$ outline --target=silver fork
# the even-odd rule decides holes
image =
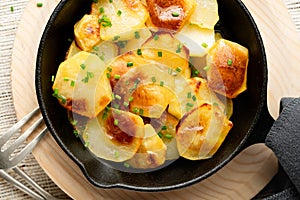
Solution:
[[[20,153],[14,153],[17,148],[22,144],[23,144],[26,139],[41,125],[43,121],[42,117],[36,121],[22,134],[9,145],[7,142],[12,139],[10,138],[15,134],[37,114],[40,108],[36,108],[31,112],[14,125],[4,134],[0,138],[0,176],[7,181],[12,184],[19,189],[36,199],[57,199],[50,194],[42,188],[34,181],[23,171],[17,166],[33,149],[48,131],[46,127],[33,138],[23,149],[18,152]],[[4,170],[12,169],[26,181],[30,185],[35,189],[35,192],[11,176]],[[9,147],[4,148],[6,144]]]

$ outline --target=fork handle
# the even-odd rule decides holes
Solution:
[[[8,182],[12,184],[17,188],[24,192],[35,199],[40,200],[44,200],[44,198],[30,189],[31,188],[26,187],[25,185],[18,181],[3,170],[0,170],[0,176]]]

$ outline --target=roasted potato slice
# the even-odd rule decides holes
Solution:
[[[177,31],[180,29],[187,20],[192,13],[196,5],[196,1],[194,0],[178,0],[174,1],[152,0],[146,0],[148,10],[149,10],[151,20],[154,25],[159,28]]]
[[[98,22],[98,17],[94,15],[87,15],[87,14],[82,17],[82,19],[75,24],[74,29],[75,39],[78,46],[84,51],[89,51],[93,48],[92,47],[99,43],[101,41],[100,34],[100,26]]]
[[[190,17],[189,20],[190,23],[195,24],[202,28],[207,28],[213,30],[216,23],[218,22],[219,18],[218,11],[218,7],[217,0],[196,0],[196,6],[194,11]]]
[[[130,109],[131,112],[136,113],[142,116],[154,118],[159,118],[165,110],[169,103],[172,98],[177,98],[173,91],[175,87],[175,77],[167,72],[169,68],[160,64],[147,64],[149,65],[140,66],[132,69],[122,76],[115,86],[113,91],[115,96],[117,96],[112,103],[113,106],[118,106],[123,109],[128,110]]]
[[[101,61],[99,57],[93,54],[82,51],[76,54],[70,58],[61,63],[59,67],[54,81],[53,88],[54,91],[53,96],[55,96],[63,106],[69,110],[79,114],[90,118],[95,117],[109,104],[112,99],[112,94],[111,87],[109,81],[105,75],[105,63]]]
[[[248,49],[234,42],[229,41],[224,39],[219,39],[208,52],[207,59],[207,64],[208,68],[207,73],[207,78],[209,87],[216,92],[221,94],[229,98],[234,98],[241,93],[247,89],[247,84],[246,86],[247,78],[248,56]]]
[[[105,110],[99,114],[99,116],[90,120],[87,124],[86,128],[81,138],[88,149],[97,157],[112,161],[118,162],[122,162],[126,160],[131,159],[135,154],[139,148],[143,139],[144,135],[144,124],[142,119],[137,115],[124,111],[114,109],[110,108]]]
[[[134,91],[132,95],[133,100],[130,103],[130,111],[133,112],[138,113],[143,116],[153,118],[159,118],[166,109],[174,93],[169,89],[153,83],[153,84],[142,85],[135,90]]]
[[[190,56],[194,56],[201,57],[205,55],[210,48],[215,42],[215,33],[213,29],[209,29],[201,28],[198,26],[194,24],[186,23],[183,27],[175,36],[175,37],[189,49],[190,55]]]
[[[107,75],[110,81],[112,88],[114,88],[120,78],[125,74],[131,69],[133,68],[151,64],[155,64],[156,62],[151,60],[145,59],[142,57],[138,55],[136,50],[132,51],[130,51],[121,55],[117,57],[108,64],[109,65],[107,73]]]
[[[232,127],[233,126],[232,122],[228,120],[225,114],[216,106],[207,103],[203,103],[203,104],[193,110],[185,115],[181,120],[177,128],[176,138],[178,150],[181,156],[190,160],[197,160],[210,158],[217,150]]]
[[[102,40],[110,40],[119,41],[132,39],[134,37],[134,33],[138,28],[144,27],[145,23],[149,16],[149,14],[145,6],[138,0],[113,0],[112,2],[104,0],[106,1],[99,1],[93,5],[93,10],[99,10],[99,22],[101,27],[100,30],[100,36]]]
[[[220,110],[224,112],[228,119],[230,118],[233,112],[233,105],[232,100],[223,96],[218,96],[215,92],[210,89],[207,83],[206,79],[205,79],[198,77],[194,77],[192,78],[187,80],[190,85],[193,89],[194,93],[197,98],[198,105],[200,105],[203,103],[208,103],[219,107]]]
[[[185,46],[185,45],[178,40],[170,33],[164,32],[160,33],[156,33],[145,42],[142,47],[142,56],[146,59],[153,60],[163,64],[173,69],[174,72],[179,73],[185,77],[188,78],[192,75],[188,64],[189,56],[189,50]]]
[[[131,167],[143,169],[155,168],[160,166],[163,165],[166,159],[166,152],[167,148],[163,141],[162,140],[157,134],[154,129],[150,124],[146,124],[145,127],[145,135],[139,148],[137,152],[134,156],[134,157],[127,161],[127,162]]]

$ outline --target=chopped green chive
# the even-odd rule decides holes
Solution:
[[[141,49],[137,49],[137,53],[138,55],[142,55],[142,50]]]
[[[92,78],[94,77],[94,73],[92,72],[87,72],[87,77]]]
[[[109,73],[106,74],[106,75],[109,80],[111,78],[111,74]]]
[[[106,69],[110,72],[112,72],[112,68],[110,67],[109,67]]]
[[[73,40],[71,38],[68,38],[67,40],[70,44]]]
[[[80,66],[83,70],[87,67],[86,66],[85,64],[81,64]]]
[[[77,120],[72,120],[71,123],[73,126],[76,126],[78,122]]]
[[[143,109],[139,109],[139,115],[143,115],[144,114],[144,110]]]
[[[168,74],[172,75],[173,71],[173,69],[169,68],[168,69]]]
[[[120,105],[116,103],[112,106],[116,109],[119,109],[120,107]]]
[[[67,77],[64,77],[63,80],[67,82],[67,81],[71,80]]]
[[[121,96],[117,95],[115,95],[115,98],[119,100],[121,100]]]
[[[110,95],[112,96],[112,100],[116,99],[115,98],[115,94],[113,93]]]
[[[162,52],[160,50],[158,53],[157,51],[158,57],[162,57]]]
[[[124,102],[123,104],[126,108],[127,106],[128,108],[129,104],[128,102]]]
[[[73,87],[75,86],[75,81],[73,80],[71,80],[70,86]]]
[[[123,48],[127,45],[128,41],[118,41],[117,43],[120,48]]]
[[[193,102],[194,101],[198,100],[197,99],[197,98],[194,94],[192,97]]]
[[[97,46],[93,46],[92,49],[96,51],[100,50],[99,49],[99,47]]]
[[[206,43],[202,43],[202,45],[201,46],[205,48],[209,47],[208,46],[208,44]]]
[[[109,0],[110,3],[114,2],[112,1],[114,0]]]
[[[14,11],[14,7],[12,5],[10,8],[11,13],[12,12]]]
[[[99,10],[100,14],[103,14],[105,12],[104,7],[101,7]]]
[[[134,98],[133,97],[132,95],[131,97],[129,97],[128,101],[131,102],[132,102]]]
[[[119,158],[119,151],[115,151],[114,154],[115,158]]]
[[[187,98],[192,98],[192,93],[190,92],[187,93]]]
[[[206,71],[208,71],[210,68],[210,66],[205,66],[203,69]]]
[[[121,16],[122,12],[121,10],[118,10],[117,15],[120,16]]]
[[[172,139],[174,137],[170,134],[165,134],[164,137],[168,139]]]
[[[89,147],[90,142],[88,141],[87,141],[84,146],[87,147]]]
[[[216,101],[215,103],[214,101],[213,106],[219,106],[219,105]]]
[[[154,77],[151,78],[151,79],[154,84],[156,82],[156,78]]]
[[[118,80],[118,78],[119,80],[121,76],[119,74],[115,74],[114,77],[114,79]]]
[[[164,81],[160,81],[160,86],[164,87],[162,86],[164,86]]]
[[[133,62],[129,61],[131,62],[127,62],[127,67],[132,67],[133,66]]]
[[[192,77],[197,77],[199,75],[199,71],[197,70],[192,70]]]
[[[112,41],[117,41],[120,37],[121,36],[118,35],[114,36],[114,37]]]
[[[124,167],[129,168],[131,166],[129,164],[125,162],[124,165]]]
[[[229,65],[227,66],[231,66],[233,63],[232,59],[228,59],[227,64]]]
[[[140,35],[138,31],[136,31],[134,32],[135,38],[135,39],[139,39],[140,37]]]
[[[132,112],[133,110],[133,113],[139,113],[139,109],[137,108],[133,108]]]
[[[177,12],[173,12],[172,15],[174,17],[178,17],[179,15],[179,13]]]
[[[183,46],[180,42],[177,46],[176,53],[180,53]]]
[[[181,72],[183,70],[179,67],[177,67],[176,70],[177,72]]]
[[[98,3],[98,0],[93,0],[94,3]]]
[[[43,5],[43,3],[39,2],[37,3],[37,7],[42,7]]]
[[[55,80],[55,75],[52,75],[51,78],[51,82],[54,82]]]
[[[162,126],[161,130],[167,130],[167,126],[165,125],[163,126]]]
[[[73,130],[73,134],[74,134],[76,138],[77,136],[78,138],[79,134],[77,130]]]
[[[159,39],[159,35],[157,34],[155,34],[153,38],[154,38],[155,42],[156,41]]]
[[[164,135],[160,132],[157,133],[160,138],[164,137],[162,136]]]
[[[187,103],[186,106],[191,107],[193,107],[195,105],[191,103]]]
[[[98,21],[98,23],[102,25],[104,27],[111,27],[112,25],[111,20],[105,15],[103,15]]]
[[[105,111],[102,116],[103,121],[104,120],[107,119],[108,115],[107,111],[106,113]]]
[[[119,123],[120,122],[116,119],[114,119],[114,124],[116,127]]]

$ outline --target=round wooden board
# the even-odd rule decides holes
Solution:
[[[79,169],[73,162],[60,148],[49,133],[35,149],[33,153],[39,164],[54,182],[73,199],[165,199],[250,199],[258,193],[271,179],[277,173],[277,160],[273,153],[263,144],[257,144],[250,147],[242,152],[228,164],[215,174],[201,182],[186,188],[167,192],[153,193],[146,193],[115,189],[106,190],[95,187],[87,181]],[[252,14],[261,32],[266,49],[269,68],[268,104],[271,115],[276,118],[278,114],[279,102],[282,96],[298,96],[300,93],[300,83],[297,77],[300,75],[300,68],[297,68],[300,59],[297,55],[300,50],[300,38],[282,1],[280,0],[244,0],[244,2]],[[12,59],[12,80],[13,96],[18,119],[20,118],[37,106],[34,82],[35,65],[37,49],[41,35],[49,17],[59,0],[48,0],[43,2],[43,7],[38,8],[35,1],[31,0],[28,5],[21,20],[14,44]]]

